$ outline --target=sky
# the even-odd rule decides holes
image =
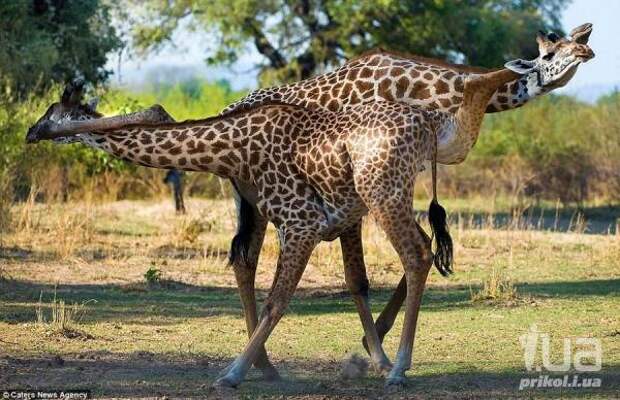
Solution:
[[[210,80],[225,79],[230,81],[234,89],[253,89],[257,87],[256,77],[257,73],[255,66],[261,59],[260,55],[254,51],[244,56],[231,67],[218,67],[208,66],[204,61],[210,41],[206,33],[189,32],[185,29],[180,29],[173,38],[174,45],[167,45],[159,53],[150,55],[145,59],[121,59],[119,75],[117,56],[112,56],[107,64],[114,72],[112,83],[118,86],[139,86],[147,82],[167,80],[180,81],[196,76],[203,77]],[[559,90],[563,93],[575,95],[585,101],[594,101],[599,96],[620,87],[620,23],[617,19],[620,14],[620,0],[573,0],[562,16],[563,28],[568,32],[573,28],[588,21],[594,25],[589,44],[596,54],[595,58],[582,66],[567,86]]]

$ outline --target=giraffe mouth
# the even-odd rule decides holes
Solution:
[[[559,75],[548,87],[551,88],[558,88],[563,86],[567,84],[577,71],[577,67],[584,61],[578,58],[571,62],[561,71]]]
[[[26,137],[26,144],[33,144],[45,140],[49,140],[56,143],[62,143],[73,142],[79,139],[79,133],[63,131],[61,123],[57,123],[50,120],[46,120],[29,128]]]

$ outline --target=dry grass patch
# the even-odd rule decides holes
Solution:
[[[479,302],[499,304],[512,304],[519,298],[517,289],[510,278],[508,278],[502,270],[494,267],[488,277],[483,281],[481,289],[477,290],[470,289],[470,295],[472,302]]]
[[[175,245],[191,245],[195,244],[202,233],[210,231],[211,229],[210,223],[206,222],[204,218],[200,217],[184,217],[177,225],[174,233]]]
[[[52,301],[47,304],[43,302],[43,292],[40,293],[39,300],[36,309],[36,323],[37,327],[41,328],[47,336],[54,335],[62,336],[66,338],[74,339],[78,338],[83,339],[93,339],[92,335],[89,334],[80,329],[80,325],[86,313],[88,304],[97,302],[94,298],[80,303],[67,304],[64,299],[58,299],[55,289]]]

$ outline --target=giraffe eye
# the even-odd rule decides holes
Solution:
[[[549,52],[551,53],[548,53],[542,57],[544,60],[548,61],[552,59],[555,54],[554,52]]]

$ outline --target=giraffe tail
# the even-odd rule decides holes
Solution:
[[[240,197],[237,234],[233,238],[229,254],[229,264],[239,266],[243,265],[247,266],[250,243],[254,229],[254,211],[251,205],[244,199]]]
[[[428,216],[432,232],[432,238],[435,242],[435,252],[433,258],[433,263],[442,276],[448,276],[453,272],[452,268],[453,260],[453,242],[448,229],[447,220],[447,215],[445,210],[439,203],[437,199],[437,136],[435,135],[432,153],[432,182],[433,198],[430,204]]]
[[[445,209],[439,204],[435,197],[430,204],[428,216],[435,244],[435,251],[433,259],[434,264],[437,269],[443,276],[447,276],[453,272],[452,268],[453,260],[453,242],[448,230],[447,221],[447,217]]]

